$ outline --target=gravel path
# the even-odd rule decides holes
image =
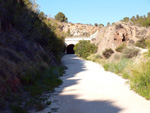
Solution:
[[[47,108],[42,112],[39,113],[49,113],[47,112],[56,113],[150,113],[150,101],[146,100],[145,99],[134,92],[130,90],[129,85],[125,82],[127,81],[121,78],[121,77],[110,72],[106,72],[100,65],[92,62],[83,60],[78,57],[74,55],[65,55],[62,60],[62,61],[66,67],[67,65],[68,69],[66,70],[66,74],[63,78],[62,76],[63,83],[60,87],[56,88],[56,92],[51,95],[50,100],[52,100],[52,105],[48,108]]]

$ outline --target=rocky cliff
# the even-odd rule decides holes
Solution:
[[[126,23],[122,22],[117,22],[113,25],[101,28],[98,32],[95,38],[92,39],[92,42],[96,44],[98,47],[98,53],[100,53],[100,54],[107,48],[112,48],[115,52],[115,48],[122,44],[124,44],[128,46],[134,45],[136,41],[137,41],[143,38],[150,38],[150,29],[148,28],[143,27],[135,25],[131,22]]]

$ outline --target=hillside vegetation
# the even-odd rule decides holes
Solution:
[[[150,63],[149,65],[150,59],[150,51],[148,46],[146,47],[147,49],[138,48],[134,46],[126,47],[121,51],[113,53],[109,58],[101,55],[97,53],[92,55],[87,58],[88,59],[98,63],[102,64],[104,68],[106,71],[110,71],[117,74],[125,79],[128,79],[130,84],[131,89],[143,96],[147,99],[150,99],[150,82],[149,84],[150,78],[150,74],[149,69]],[[109,50],[108,53],[110,53]],[[150,42],[149,43],[150,45]],[[99,57],[100,56],[102,57]]]
[[[42,109],[46,106],[45,101],[47,97],[41,98],[42,93],[48,91],[53,91],[55,87],[61,84],[62,82],[58,77],[63,75],[64,69],[60,61],[64,46],[64,40],[65,34],[59,30],[57,26],[58,26],[57,22],[47,18],[44,13],[39,11],[35,2],[30,0],[0,0],[0,113],[11,108],[12,112],[17,113],[23,113],[31,109],[35,108],[38,110]],[[47,104],[51,104],[48,101]]]
[[[140,16],[138,15],[130,17],[132,18],[126,17],[124,18],[120,21],[127,22],[131,21],[135,24],[137,24],[145,27],[149,27],[150,25],[150,12],[146,14],[148,15],[146,16],[147,15]]]
[[[102,64],[104,68],[106,71],[110,71],[117,74],[125,79],[128,79],[130,84],[131,89],[133,90],[147,99],[150,99],[150,70],[149,72],[150,64],[150,28],[149,30],[150,23],[150,15],[148,12],[148,17],[144,16],[139,17],[137,14],[136,18],[132,17],[131,19],[127,18],[125,18],[120,22],[116,22],[115,24],[105,27],[101,29],[93,42],[94,44],[98,45],[98,49],[97,53],[90,56],[87,59],[91,60],[98,63]]]

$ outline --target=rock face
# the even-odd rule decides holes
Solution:
[[[66,32],[70,33],[70,36],[75,37],[86,36],[87,37],[93,34],[98,30],[101,28],[92,25],[88,25],[77,23],[79,24],[67,23],[63,23],[62,28],[63,31]]]
[[[142,27],[135,25],[134,26],[131,22],[127,23],[120,22],[116,22],[115,24],[110,26],[101,28],[97,34],[95,38],[93,38],[92,42],[96,44],[97,46],[98,44],[98,53],[100,53],[100,54],[107,48],[112,48],[115,52],[115,48],[122,44],[126,44],[128,46],[134,45],[137,40],[144,38],[150,38],[149,35],[150,37],[149,33],[150,35],[150,30],[148,28]]]

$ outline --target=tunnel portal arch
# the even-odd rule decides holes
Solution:
[[[65,38],[65,53],[68,54],[74,54],[75,53],[73,49],[76,44],[81,40],[92,40],[92,37],[69,37],[71,38],[67,37],[69,38]]]
[[[69,44],[66,48],[66,53],[69,54],[75,54],[74,49],[74,44]]]

